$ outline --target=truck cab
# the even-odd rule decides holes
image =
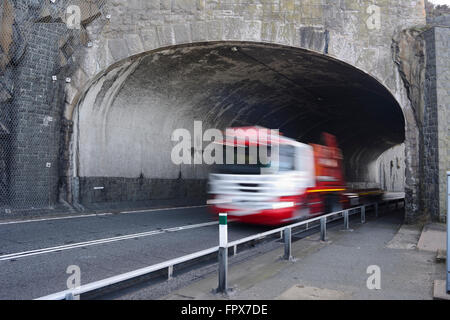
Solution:
[[[268,225],[278,225],[297,219],[310,217],[310,211],[307,202],[308,190],[313,190],[317,187],[315,169],[314,147],[282,136],[277,132],[272,131],[266,135],[259,134],[266,128],[241,128],[225,136],[225,140],[220,142],[224,149],[224,163],[217,165],[209,178],[209,203],[216,214],[224,212],[228,213],[229,217],[244,222]],[[268,137],[261,140],[261,136]]]

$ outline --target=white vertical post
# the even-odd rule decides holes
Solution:
[[[361,223],[364,224],[365,222],[365,206],[364,204],[361,208]]]
[[[72,292],[70,292],[66,294],[65,299],[66,300],[75,300],[74,296]]]
[[[326,228],[327,218],[325,217],[320,219],[320,237],[321,241],[327,241],[327,232]]]
[[[168,279],[169,281],[173,279],[173,266],[169,266],[168,269]]]
[[[349,228],[349,210],[345,210],[344,213],[344,227],[347,231]]]
[[[228,288],[227,285],[227,272],[228,267],[227,263],[228,255],[228,247],[227,249],[228,244],[227,223],[227,213],[219,213],[219,253],[218,257],[219,271],[218,287],[217,292],[223,293],[227,293]]]
[[[447,267],[447,278],[446,276],[447,282],[447,293],[450,293],[450,261],[449,263],[450,255],[450,205],[450,171],[448,171],[447,174],[447,195],[448,193],[447,202],[447,216],[446,220],[447,224],[447,257],[446,261]]]
[[[283,230],[284,238],[284,259],[286,260],[290,260],[292,259],[291,250],[291,228],[287,228]]]

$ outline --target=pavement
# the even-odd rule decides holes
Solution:
[[[352,219],[351,224],[352,231],[346,231],[339,227],[328,230],[328,242],[321,242],[316,234],[294,242],[292,250],[295,261],[285,261],[280,258],[283,254],[282,244],[276,249],[248,260],[229,265],[229,285],[231,289],[226,295],[213,293],[217,283],[217,272],[193,282],[160,298],[167,300],[215,299],[238,300],[244,299],[255,300],[278,299],[287,300],[330,299],[334,300],[349,299],[429,300],[433,298],[434,279],[445,279],[445,264],[436,262],[436,251],[419,250],[418,243],[424,236],[432,239],[420,241],[429,248],[442,245],[438,241],[442,235],[430,237],[422,234],[422,225],[402,225],[402,213],[398,211],[381,217],[376,220],[368,220],[366,225]],[[379,270],[379,289],[367,285],[376,283],[372,278],[378,272],[372,270]],[[437,229],[428,226],[424,231]]]

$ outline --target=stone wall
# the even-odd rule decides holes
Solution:
[[[27,44],[27,49],[15,70],[14,84],[14,93],[12,103],[12,113],[10,158],[9,162],[10,186],[10,195],[11,207],[35,207],[50,206],[56,203],[58,192],[58,184],[59,178],[58,165],[61,110],[60,106],[63,102],[64,79],[53,81],[52,76],[58,73],[59,61],[58,39],[66,29],[65,24],[54,24],[38,23],[33,25]]]
[[[427,64],[426,69],[425,96],[424,126],[424,144],[427,148],[424,148],[424,176],[423,178],[425,210],[427,215],[435,215],[439,210],[439,168],[438,163],[439,157],[438,146],[438,111],[436,107],[437,103],[436,80],[436,68],[435,29],[431,28],[424,33],[424,37],[426,42]]]
[[[445,222],[447,207],[447,189],[446,184],[447,180],[445,172],[450,171],[450,16],[448,16],[447,23],[449,27],[435,27],[436,53],[436,69],[437,73],[436,80],[436,88],[438,120],[438,125],[439,171],[439,177],[438,181],[439,187],[439,211],[436,217]]]
[[[424,33],[425,36],[427,57],[425,90],[424,135],[424,152],[425,156],[424,171],[424,198],[426,214],[436,220],[445,221],[447,206],[446,177],[446,173],[450,168],[450,114],[449,110],[450,100],[449,88],[450,78],[450,16],[443,17],[431,22],[431,28]]]
[[[206,181],[197,179],[190,180],[182,179],[149,179],[142,176],[137,178],[124,178],[98,177],[80,178],[80,203],[87,206],[99,203],[104,204],[118,202],[124,202],[131,203],[136,202],[166,200],[172,200],[186,204],[194,204],[199,200],[203,200],[203,205],[206,201],[207,189]]]

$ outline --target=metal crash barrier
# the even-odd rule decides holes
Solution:
[[[197,259],[201,258],[214,253],[218,253],[218,287],[216,291],[220,293],[226,293],[228,289],[227,283],[228,267],[228,248],[233,248],[233,254],[236,255],[238,245],[257,240],[279,233],[281,234],[284,241],[284,259],[288,260],[292,260],[292,229],[302,226],[306,226],[306,230],[302,231],[310,230],[309,225],[315,222],[320,222],[320,238],[323,242],[327,240],[327,223],[343,218],[344,220],[344,229],[349,229],[349,217],[355,214],[360,213],[361,223],[365,223],[366,219],[366,208],[372,207],[377,218],[379,214],[379,203],[374,203],[339,211],[338,211],[271,230],[231,242],[228,242],[227,235],[227,215],[222,213],[219,217],[219,221],[220,245],[204,250],[143,268],[87,284],[81,286],[73,289],[69,289],[35,299],[37,300],[72,300],[83,294],[107,288],[112,286],[166,269],[168,281],[172,279],[174,266]],[[405,202],[403,197],[383,201],[386,210],[392,202],[395,202],[395,207],[398,208],[398,202]]]

